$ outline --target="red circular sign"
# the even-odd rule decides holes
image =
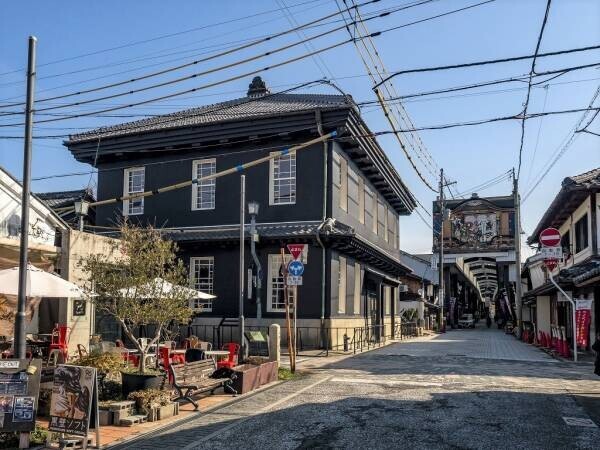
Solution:
[[[545,228],[540,234],[539,240],[542,246],[549,247],[554,247],[559,245],[561,240],[561,236],[559,231],[555,228]]]

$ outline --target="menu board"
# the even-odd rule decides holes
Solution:
[[[0,432],[12,432],[17,431],[26,432],[34,430],[39,390],[41,367],[41,360],[35,359],[31,361],[27,359],[8,359],[0,361]]]
[[[92,405],[97,410],[97,389],[96,372],[95,368],[67,365],[59,365],[54,372],[54,376],[50,409],[50,418],[49,431],[86,436],[89,429],[92,410]]]

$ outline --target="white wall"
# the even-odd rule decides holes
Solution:
[[[536,310],[537,318],[537,330],[546,332],[550,334],[550,306],[550,296],[537,296],[537,306]]]

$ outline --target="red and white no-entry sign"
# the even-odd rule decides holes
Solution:
[[[540,234],[539,240],[542,246],[549,247],[554,247],[559,245],[561,240],[561,236],[559,231],[555,228],[545,228]]]

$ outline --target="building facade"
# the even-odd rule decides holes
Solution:
[[[600,167],[582,174],[565,178],[562,183],[560,191],[545,212],[528,241],[529,245],[540,245],[539,236],[542,230],[552,226],[560,231],[562,248],[564,257],[552,272],[553,278],[571,298],[579,300],[591,300],[591,320],[586,331],[589,338],[585,349],[590,349],[590,341],[600,329],[600,257],[598,246],[600,231],[598,224],[598,215],[600,207]],[[523,270],[524,298],[524,321],[527,316],[536,330],[550,333],[552,327],[563,327],[570,341],[573,337],[572,316],[572,306],[556,288],[549,278],[549,274],[539,253],[529,258]]]
[[[317,336],[319,327],[337,328],[392,324],[397,314],[399,275],[411,271],[399,260],[399,216],[409,214],[416,205],[415,200],[359,115],[358,109],[350,97],[339,95],[271,94],[258,76],[252,81],[247,97],[146,120],[104,128],[72,137],[66,144],[78,161],[90,163],[98,162],[98,200],[117,199],[132,193],[150,191],[203,177],[236,167],[334,131],[338,133],[336,137],[275,158],[246,170],[246,200],[260,204],[256,221],[256,258],[250,252],[250,225],[245,228],[245,258],[243,272],[248,284],[244,301],[244,314],[247,326],[263,326],[284,320],[284,287],[281,262],[289,262],[291,255],[280,256],[287,243],[307,244],[301,260],[306,264],[302,285],[288,288],[289,299],[297,306],[298,326]],[[192,186],[146,197],[96,207],[96,224],[101,227],[116,227],[123,219],[140,225],[151,224],[161,227],[165,237],[177,241],[181,257],[189,269],[191,286],[217,296],[213,301],[191,301],[197,314],[192,325],[198,334],[208,333],[225,318],[235,318],[239,315],[240,178],[237,174],[195,182]],[[246,214],[246,225],[252,218]]]

